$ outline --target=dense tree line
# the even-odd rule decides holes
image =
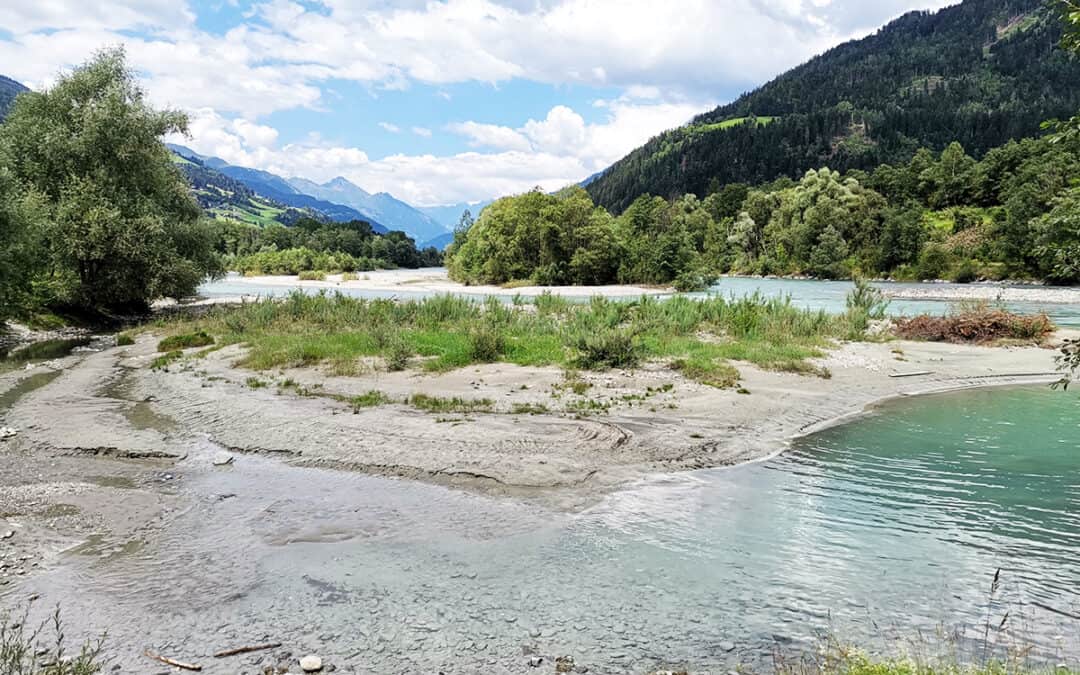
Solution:
[[[958,141],[976,158],[1012,139],[1036,136],[1044,120],[1071,116],[1080,106],[1080,60],[1058,46],[1062,25],[1041,0],[971,0],[936,13],[912,12],[872,36],[837,47],[731,103],[695,119],[690,125],[662,134],[615,164],[587,187],[596,202],[618,214],[643,193],[669,197],[690,193],[702,195],[726,183],[762,184],[784,176],[798,180],[807,170],[827,166],[842,172],[907,161],[922,147],[938,152]],[[754,116],[773,119],[769,124],[754,124]],[[726,125],[720,123],[745,118],[747,123]]]
[[[798,181],[784,178],[755,188],[733,183],[700,199],[691,194],[669,200],[647,195],[637,198],[618,218],[593,203],[585,189],[571,188],[552,196],[534,191],[500,200],[485,209],[473,227],[459,233],[446,256],[453,277],[469,283],[503,283],[525,279],[540,284],[597,284],[608,283],[673,284],[682,289],[700,288],[719,272],[847,278],[854,275],[889,276],[899,279],[979,279],[1040,278],[1059,283],[1080,282],[1080,140],[1045,138],[1009,142],[976,161],[955,141],[938,154],[921,148],[910,161],[844,173],[825,168],[807,171]]]
[[[357,220],[343,223],[327,222],[302,215],[291,226],[277,225],[258,227],[234,221],[217,221],[216,249],[224,256],[227,267],[245,272],[276,274],[294,274],[302,271],[349,272],[398,267],[413,268],[442,265],[442,255],[436,248],[417,249],[415,241],[399,230],[378,235],[368,222]]]

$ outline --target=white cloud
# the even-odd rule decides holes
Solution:
[[[446,156],[397,154],[373,161],[362,149],[331,144],[314,134],[305,142],[278,146],[271,128],[254,125],[241,118],[229,119],[208,108],[193,113],[190,137],[169,139],[189,146],[201,154],[219,157],[230,163],[264,169],[285,176],[300,176],[320,182],[341,175],[370,191],[386,191],[415,204],[432,205],[473,201],[524,191],[539,186],[550,191],[578,181],[608,165],[655,134],[685,122],[702,105],[641,102],[626,98],[604,102],[607,119],[588,125],[578,113],[564,106],[553,107],[543,120],[527,120],[519,129],[467,121],[447,126],[448,130],[469,138],[474,146],[486,148],[487,152],[466,152]]]
[[[461,123],[455,123],[448,125],[447,130],[469,138],[472,147],[484,147],[501,150],[529,151],[533,148],[528,138],[518,131],[505,126],[468,121]]]
[[[0,25],[11,37],[0,41],[3,72],[34,86],[48,85],[60,69],[80,63],[102,45],[123,44],[156,103],[193,111],[191,146],[232,163],[319,179],[342,174],[371,190],[387,190],[421,204],[481,199],[538,185],[553,189],[599,170],[660,131],[686,121],[725,92],[759,82],[852,35],[864,33],[906,9],[943,7],[952,0],[684,0],[662,3],[651,0],[304,0],[256,0],[244,22],[221,34],[200,30],[188,0],[114,0],[106,4],[79,0],[0,2]],[[442,85],[465,82],[500,83],[515,79],[560,85],[601,86],[623,92],[622,97],[593,103],[604,119],[590,123],[576,110],[557,104],[538,120],[434,122],[466,139],[476,151],[444,156],[400,154],[373,161],[361,148],[323,141],[313,133],[306,142],[281,145],[277,130],[264,122],[272,112],[302,108],[320,110],[328,105],[328,81],[351,81],[374,91],[405,88],[420,83],[435,86],[434,96],[451,97]],[[426,139],[432,135],[430,126],[412,126],[411,133]],[[384,121],[382,129],[398,134],[403,129]]]

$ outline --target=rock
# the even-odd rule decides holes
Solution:
[[[539,668],[543,662],[543,658],[539,656],[531,656],[528,661],[528,665],[533,668]]]
[[[215,466],[225,466],[233,463],[234,459],[234,456],[226,452],[221,451],[215,454],[212,460],[212,464]]]
[[[722,641],[719,645],[720,649],[725,652],[731,652],[735,650],[736,646],[733,642],[729,641]]]
[[[301,658],[299,662],[301,669],[305,672],[319,672],[324,668],[320,657],[313,655],[309,655]]]
[[[0,440],[6,440],[14,437],[18,434],[18,430],[12,427],[3,426],[5,427],[0,427]]]
[[[0,538],[5,539],[9,539],[13,537],[15,533],[14,530],[9,530],[5,532],[4,532],[2,536],[0,536]]]

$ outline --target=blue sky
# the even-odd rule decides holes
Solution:
[[[236,164],[322,181],[341,174],[369,191],[388,191],[419,206],[476,201],[540,186],[551,190],[599,171],[652,136],[732,98],[839,42],[864,35],[906,10],[940,8],[950,0],[692,0],[663,3],[647,0],[121,0],[91,4],[81,0],[7,0],[0,9],[0,72],[39,89],[104,45],[123,44],[155,104],[187,110],[192,121],[189,137],[170,139]]]

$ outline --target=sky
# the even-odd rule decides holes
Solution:
[[[340,175],[371,192],[385,191],[418,206],[473,202],[539,187],[552,191],[600,171],[653,136],[732,99],[834,45],[868,34],[905,11],[939,9],[953,0],[311,0],[4,0],[0,5],[0,73],[40,90],[103,47],[122,45],[154,105],[185,110],[191,118],[188,137],[168,139],[235,164],[323,182]]]

